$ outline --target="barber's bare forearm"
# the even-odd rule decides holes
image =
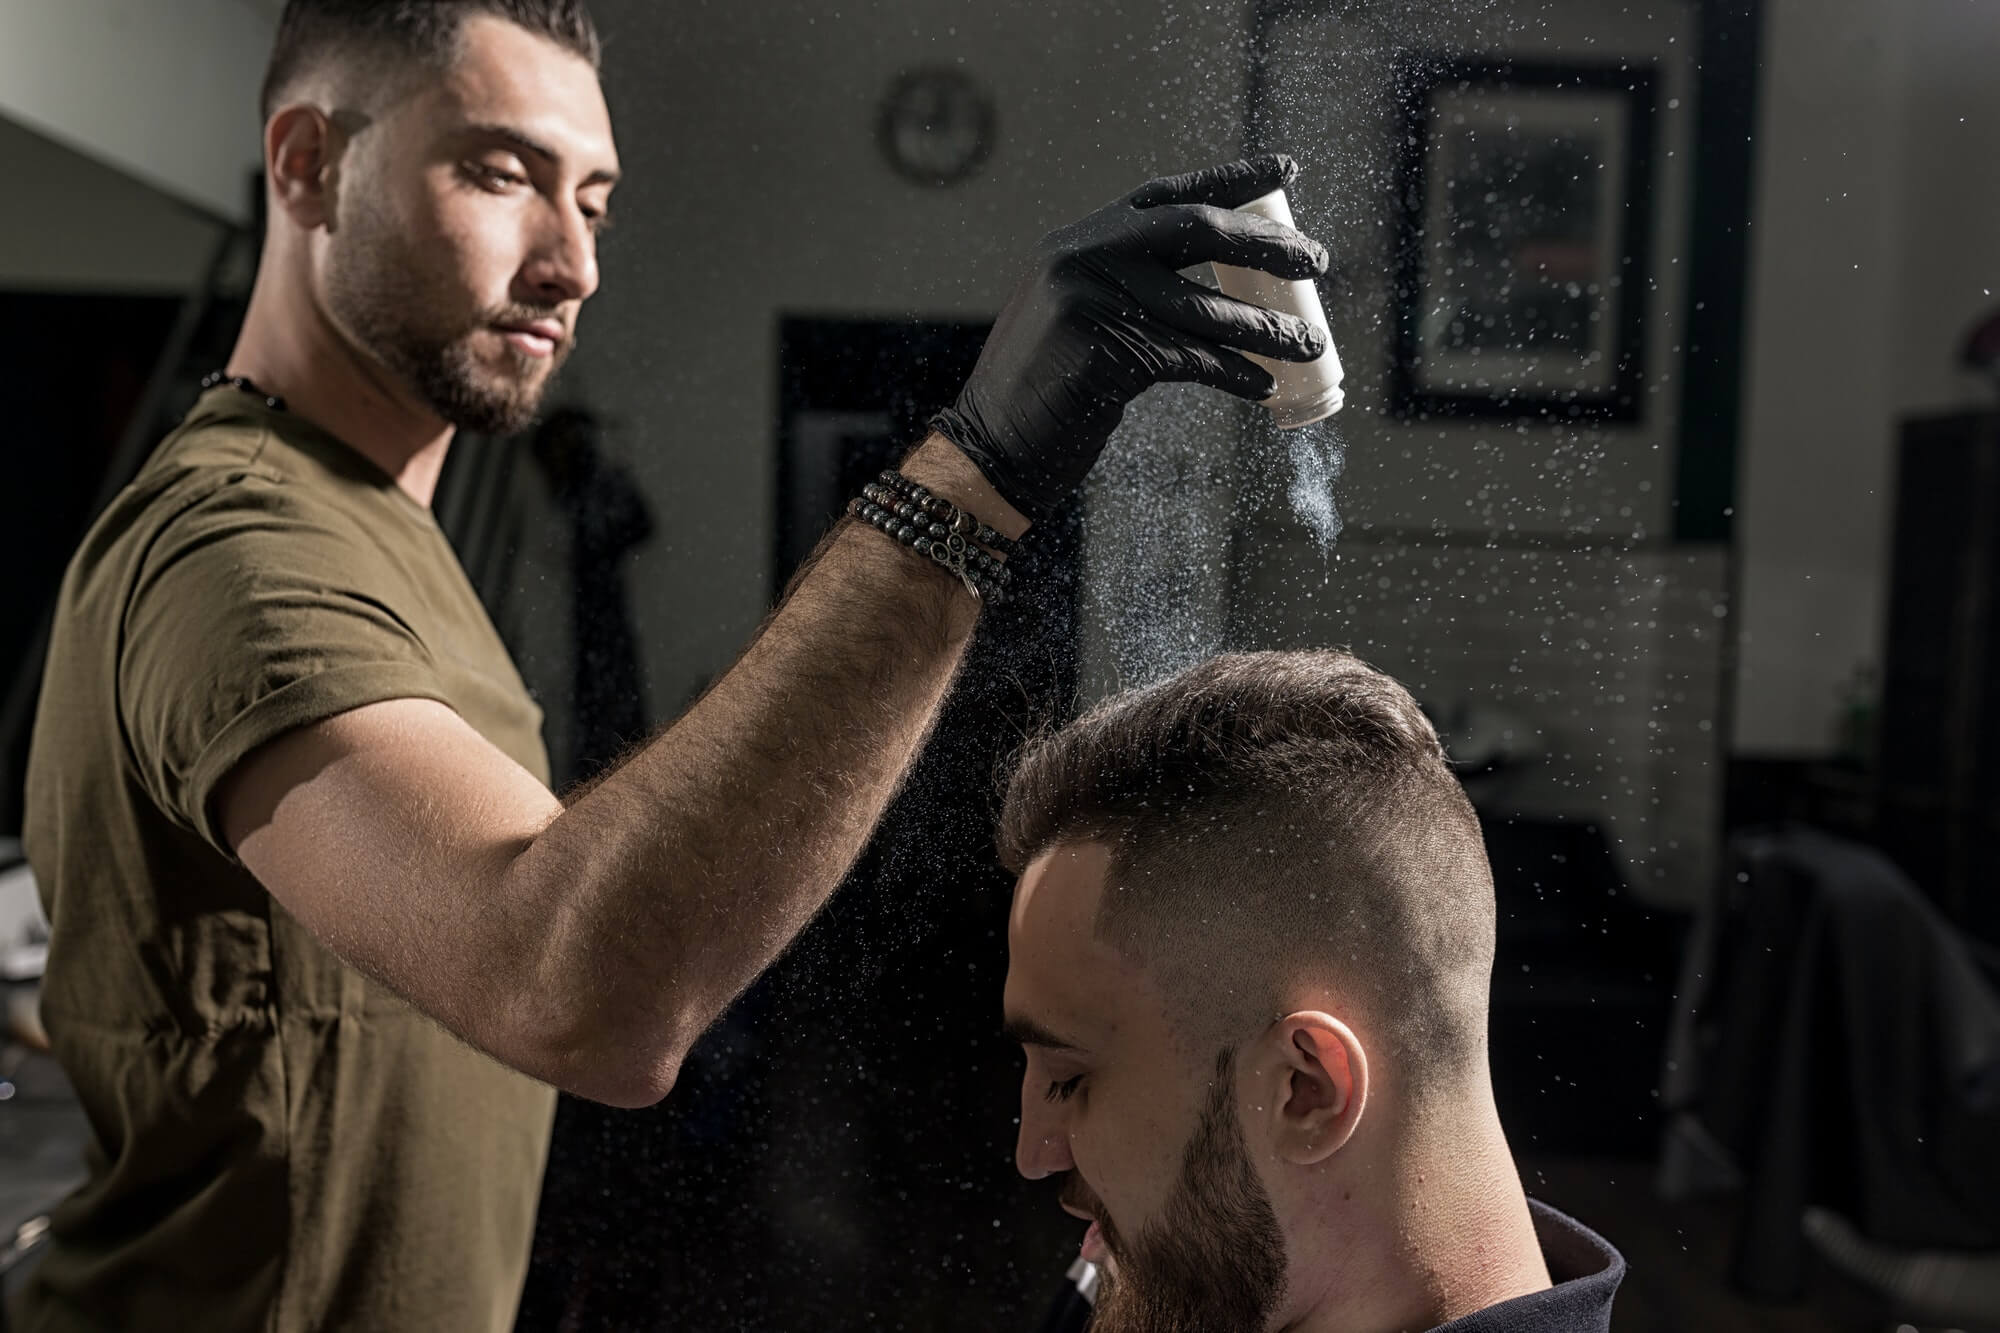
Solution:
[[[930,727],[974,628],[977,603],[936,566],[851,523],[833,536],[734,669],[666,733],[568,804],[444,704],[427,698],[382,699],[262,744],[218,783],[212,808],[221,837],[282,905],[344,958],[472,1042],[517,1068],[589,1097],[640,1104],[665,1094],[690,1043],[822,905],[858,853]],[[1236,208],[1290,181],[1295,164],[1273,156],[1153,181],[1049,236],[996,322],[956,402],[903,470],[1011,537],[1060,506],[1089,472],[1127,403],[1160,379],[1198,382],[1261,400],[1273,378],[1246,354],[1309,361],[1323,352],[1317,330],[1210,292],[1178,275],[1190,262],[1225,261],[1295,280],[1325,271],[1325,250],[1292,230]]]
[[[974,629],[978,607],[961,584],[869,528],[848,522],[830,537],[736,665],[669,729],[574,801],[512,865],[510,890],[549,904],[537,990],[561,995],[570,1059],[595,1067],[629,1063],[632,1086],[605,1099],[643,1101],[665,1095],[691,1043],[810,920],[857,857],[932,725]],[[1014,536],[1026,526],[952,446],[935,438],[908,459],[904,471]]]

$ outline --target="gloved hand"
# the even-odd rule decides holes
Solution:
[[[931,424],[964,452],[1003,496],[1032,521],[1048,515],[1083,481],[1130,400],[1155,383],[1189,380],[1255,400],[1268,397],[1275,387],[1270,374],[1232,348],[1286,361],[1311,361],[1323,351],[1322,336],[1304,321],[1234,299],[1179,275],[1177,270],[1208,261],[1260,269],[1290,280],[1319,276],[1329,262],[1324,249],[1292,228],[1232,209],[1291,182],[1298,168],[1290,157],[1269,155],[1159,180],[1042,239],[1035,266],[1005,306],[956,405],[938,414]]]

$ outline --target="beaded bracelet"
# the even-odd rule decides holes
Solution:
[[[932,496],[932,504],[944,503],[947,513],[920,509],[914,501],[902,498],[898,493],[874,482],[863,487],[862,499],[883,509],[905,524],[912,526],[918,536],[945,543],[948,549],[963,548],[967,560],[975,569],[1004,584],[1011,581],[1005,564],[966,538],[966,527],[977,527],[976,521],[967,522],[971,517]]]
[[[958,508],[926,491],[924,507],[895,488],[869,482],[849,506],[850,513],[957,576],[978,602],[999,605],[1008,600],[1013,573],[999,560],[967,539],[967,532],[991,531]]]
[[[1018,544],[968,514],[964,514],[949,502],[895,470],[886,470],[879,474],[879,480],[899,493],[905,499],[936,517],[961,524],[956,530],[1002,555],[1011,555]]]
[[[1011,581],[1011,574],[990,557],[965,541],[962,535],[953,532],[942,538],[935,538],[901,516],[864,498],[856,498],[849,506],[850,513],[936,563],[959,578],[977,601],[999,605],[1008,599],[1007,583]]]

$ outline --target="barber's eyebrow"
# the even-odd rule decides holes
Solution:
[[[500,124],[472,124],[464,132],[470,136],[492,139],[506,143],[518,150],[541,158],[552,163],[560,162],[562,156],[553,148],[514,127]],[[583,179],[582,185],[617,184],[621,174],[615,169],[601,168]]]
[[[1080,1043],[1056,1033],[1035,1020],[1025,1016],[1015,1015],[1005,1019],[1002,1031],[1006,1037],[1024,1046],[1030,1045],[1061,1050],[1082,1051],[1086,1049]]]

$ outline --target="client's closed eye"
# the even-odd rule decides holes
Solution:
[[[1077,1075],[1066,1080],[1050,1083],[1046,1095],[1046,1100],[1053,1102],[1067,1101],[1074,1095],[1083,1079],[1083,1075]]]

